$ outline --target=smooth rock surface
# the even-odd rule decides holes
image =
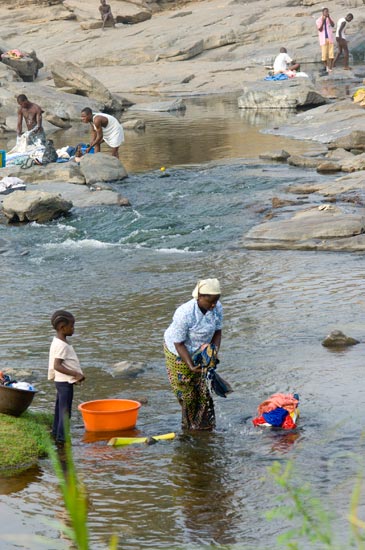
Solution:
[[[296,109],[300,107],[316,106],[326,103],[326,99],[315,89],[312,83],[305,78],[297,78],[284,81],[266,81],[253,83],[243,87],[243,93],[238,99],[238,105],[240,109]]]
[[[136,104],[130,107],[129,111],[144,111],[159,112],[163,112],[182,111],[186,109],[186,105],[184,101],[179,99],[172,101],[165,101],[148,103],[144,103]]]
[[[106,182],[121,181],[127,177],[128,175],[122,163],[116,158],[104,153],[97,153],[95,154],[85,155],[81,158],[80,165],[81,174],[84,176],[86,184],[94,184],[100,182]]]
[[[361,213],[346,214],[338,207],[331,205],[322,205],[318,207],[313,207],[297,212],[289,219],[267,222],[254,227],[246,234],[244,243],[247,248],[270,249],[318,249],[322,246],[326,249],[337,249],[332,247],[331,241],[342,241],[350,239],[358,235],[362,237],[358,245],[362,247],[365,242],[363,234],[365,230],[365,210],[361,209]]]
[[[116,191],[107,189],[102,189],[97,186],[78,185],[62,182],[44,182],[36,185],[31,184],[26,188],[29,190],[38,189],[38,190],[52,193],[56,193],[66,200],[72,202],[74,207],[83,208],[98,206],[130,206],[129,200]]]
[[[29,222],[36,221],[39,223],[43,223],[67,214],[72,207],[72,203],[64,199],[58,195],[41,191],[16,191],[4,197],[3,206],[3,210],[4,214],[10,222]]]

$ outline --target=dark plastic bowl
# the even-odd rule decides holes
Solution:
[[[33,400],[36,391],[26,390],[19,389],[6,386],[0,385],[0,413],[6,414],[14,416],[20,416],[29,407]]]

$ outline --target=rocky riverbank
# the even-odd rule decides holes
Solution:
[[[143,1],[127,2],[115,0],[112,5],[117,27],[102,30],[96,5],[78,0],[43,0],[41,15],[33,0],[2,1],[0,3],[0,12],[3,22],[0,38],[1,52],[16,48],[31,54],[35,64],[34,82],[26,82],[15,66],[0,63],[2,86],[0,90],[0,129],[6,135],[16,129],[16,96],[23,92],[43,107],[46,131],[74,126],[83,107],[112,112],[133,129],[137,112],[184,110],[183,96],[243,91],[238,100],[238,109],[274,109],[312,108],[297,115],[291,123],[269,130],[272,134],[319,142],[317,156],[284,155],[289,164],[323,172],[355,172],[365,169],[364,151],[365,111],[350,100],[336,101],[332,91],[323,92],[323,81],[328,81],[328,89],[340,79],[353,89],[361,83],[362,71],[347,71],[337,68],[332,76],[322,79],[320,88],[316,74],[321,59],[315,23],[323,5],[313,0],[289,0],[283,4],[280,0],[237,2],[192,2],[188,3]],[[271,220],[250,231],[245,240],[245,246],[261,248],[287,248],[362,249],[361,238],[352,238],[363,233],[361,177],[343,175],[324,188],[309,186],[302,190],[288,186],[288,193],[298,195],[298,205],[293,198],[276,197],[276,209],[264,213],[270,218],[282,216],[283,220]],[[0,176],[18,176],[27,183],[29,192],[54,192],[72,205],[130,204],[109,186],[109,181],[120,181],[127,175],[123,166],[109,167],[110,157],[98,154],[78,165],[72,163],[42,167],[1,169]],[[308,78],[287,82],[264,82],[264,77],[279,49],[284,43],[292,57],[312,68]],[[354,20],[348,32],[354,58],[361,58],[365,49],[362,28],[363,20],[361,0],[347,0],[346,10],[354,12]],[[341,2],[329,2],[328,6],[335,19],[343,15],[344,8]],[[298,211],[305,193],[309,197],[304,214]],[[303,228],[289,231],[288,225]],[[273,163],[278,158],[273,151]],[[150,101],[155,95],[159,101]],[[323,203],[332,203],[323,209]]]

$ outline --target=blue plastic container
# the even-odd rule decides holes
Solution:
[[[0,150],[0,167],[5,167],[6,165],[6,151],[4,150]]]
[[[88,146],[82,146],[81,149],[82,154],[85,154],[86,152],[86,150]],[[92,147],[88,153],[89,154],[94,154],[94,147]]]

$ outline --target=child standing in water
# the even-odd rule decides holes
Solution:
[[[56,332],[50,347],[48,375],[48,380],[54,380],[57,393],[52,434],[55,439],[58,443],[64,443],[65,439],[64,423],[66,414],[70,419],[72,407],[74,384],[82,382],[85,378],[82,372],[78,358],[73,348],[67,341],[67,336],[72,336],[74,332],[75,317],[70,313],[63,310],[57,310],[52,316],[51,323]]]

